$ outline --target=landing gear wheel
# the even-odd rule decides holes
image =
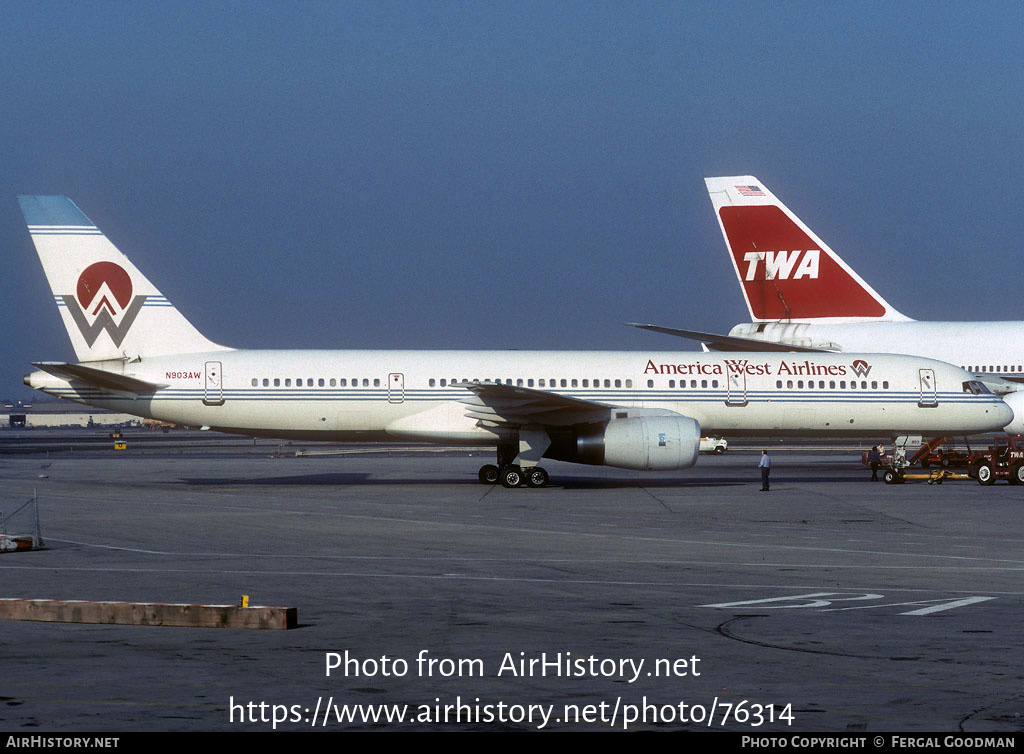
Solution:
[[[497,466],[488,464],[481,467],[478,474],[478,478],[481,483],[491,485],[497,484],[499,480],[499,470]]]
[[[540,488],[546,486],[549,480],[549,477],[546,471],[540,467],[534,467],[525,472],[526,480],[528,486],[534,488]]]
[[[522,484],[524,476],[522,470],[517,466],[509,466],[501,470],[500,475],[500,483],[507,488],[515,488]]]
[[[995,479],[991,465],[988,463],[982,463],[977,468],[976,474],[979,484],[984,485],[990,485],[994,484]]]
[[[883,474],[883,479],[886,484],[901,484],[905,481],[902,474],[892,469],[887,469]]]

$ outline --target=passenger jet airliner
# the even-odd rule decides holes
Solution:
[[[207,341],[66,196],[23,196],[19,202],[76,354],[77,362],[36,362],[25,383],[60,398],[165,421],[252,436],[316,440],[409,440],[497,447],[497,461],[478,470],[481,483],[541,487],[549,481],[541,458],[634,469],[675,470],[695,464],[701,434],[888,437],[899,434],[960,434],[998,430],[1013,419],[1013,412],[980,382],[958,367],[930,359],[895,355],[857,354],[466,351],[301,351],[236,350]]]
[[[756,176],[706,177],[707,189],[752,321],[736,325],[725,335],[645,325],[637,326],[699,340],[718,350],[824,352],[873,352],[913,354],[960,364],[1007,401],[1018,417],[1024,416],[1024,343],[1020,338],[1024,322],[945,322],[912,320],[891,306],[761,182]],[[1018,433],[1024,426],[1007,427],[1008,432]]]

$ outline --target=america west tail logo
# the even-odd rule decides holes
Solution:
[[[120,346],[147,299],[146,295],[133,296],[133,286],[129,274],[114,262],[102,261],[88,266],[79,277],[74,295],[58,296],[59,302],[66,306],[88,346],[92,347],[101,332],[106,331],[116,347]]]

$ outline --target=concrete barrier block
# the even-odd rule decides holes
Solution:
[[[0,620],[18,620],[52,622],[154,626],[272,629],[289,629],[297,626],[297,608],[269,606],[240,607],[236,605],[213,605],[90,601],[0,598]]]

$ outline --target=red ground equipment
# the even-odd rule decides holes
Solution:
[[[920,458],[920,464],[922,468],[927,468],[930,466],[939,466],[946,468],[957,466],[968,466],[970,459],[970,452],[965,452],[952,447],[941,447],[936,450],[927,453]]]
[[[976,451],[970,455],[968,474],[983,485],[991,485],[998,479],[1007,479],[1010,484],[1024,484],[1024,443],[1020,436],[995,438],[994,444],[983,451]]]

